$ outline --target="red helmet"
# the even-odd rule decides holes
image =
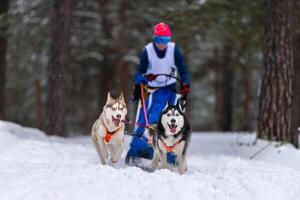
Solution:
[[[154,36],[160,36],[171,37],[171,31],[169,27],[166,23],[161,22],[159,23],[154,26],[153,33]]]

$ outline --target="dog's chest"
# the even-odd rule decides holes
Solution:
[[[98,137],[102,138],[106,143],[111,143],[109,144],[118,143],[123,140],[124,134],[123,132],[124,130],[123,126],[121,126],[116,129],[117,128],[111,129],[107,129],[103,123],[100,123],[98,127],[97,133]]]
[[[169,147],[174,146],[174,145],[176,142],[175,138],[171,136],[171,137],[164,138],[163,141],[165,144],[165,145]]]
[[[169,152],[175,153],[177,155],[181,154],[182,150],[183,150],[184,142],[183,142],[178,138],[170,137],[166,137],[168,138],[163,138],[159,139],[158,144],[159,149],[166,153]]]

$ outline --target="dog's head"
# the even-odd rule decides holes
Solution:
[[[123,121],[124,120],[127,113],[127,109],[124,98],[123,93],[118,97],[120,98],[115,99],[111,97],[110,93],[108,93],[107,97],[107,101],[103,109],[106,119],[110,121],[115,125],[113,126],[119,126],[121,121]]]
[[[164,129],[165,129],[165,133],[168,135],[173,135],[178,133],[183,127],[185,123],[185,117],[182,109],[179,102],[177,105],[171,105],[167,104],[167,105],[161,114],[161,118],[160,122]]]

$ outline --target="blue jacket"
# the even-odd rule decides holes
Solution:
[[[175,63],[176,66],[181,79],[183,83],[189,85],[190,83],[190,78],[188,68],[184,60],[184,58],[182,54],[177,45],[175,45],[175,49],[174,53]],[[146,48],[144,48],[140,56],[140,63],[138,66],[137,72],[135,76],[136,77],[140,76],[143,74],[145,74],[149,65],[149,62]],[[166,53],[166,49],[162,50],[162,51],[157,48],[155,44],[154,45],[155,51],[160,59],[164,57]],[[172,85],[167,86],[167,88],[176,90],[176,84],[172,84]]]

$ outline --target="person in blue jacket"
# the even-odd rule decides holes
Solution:
[[[154,26],[153,33],[153,41],[146,45],[140,56],[140,63],[138,67],[137,72],[134,77],[135,84],[134,99],[136,100],[140,99],[140,84],[144,84],[151,88],[155,88],[155,92],[151,93],[146,99],[145,102],[147,110],[148,122],[150,124],[154,124],[158,122],[160,114],[168,102],[174,104],[176,100],[176,78],[178,73],[182,82],[181,87],[181,95],[187,97],[188,93],[189,93],[190,83],[189,71],[182,54],[177,45],[173,42],[171,42],[171,31],[169,27],[166,23],[160,22]],[[145,128],[142,126],[137,126],[135,130],[135,135],[132,139],[129,150],[126,157],[126,163],[130,163],[130,160],[136,160],[135,158],[141,158],[152,159],[153,153],[152,147],[148,144],[145,134]],[[138,124],[145,124],[145,119],[142,107],[138,117]],[[168,154],[168,161],[174,164],[175,160],[174,156]],[[168,74],[166,76],[160,74]]]

